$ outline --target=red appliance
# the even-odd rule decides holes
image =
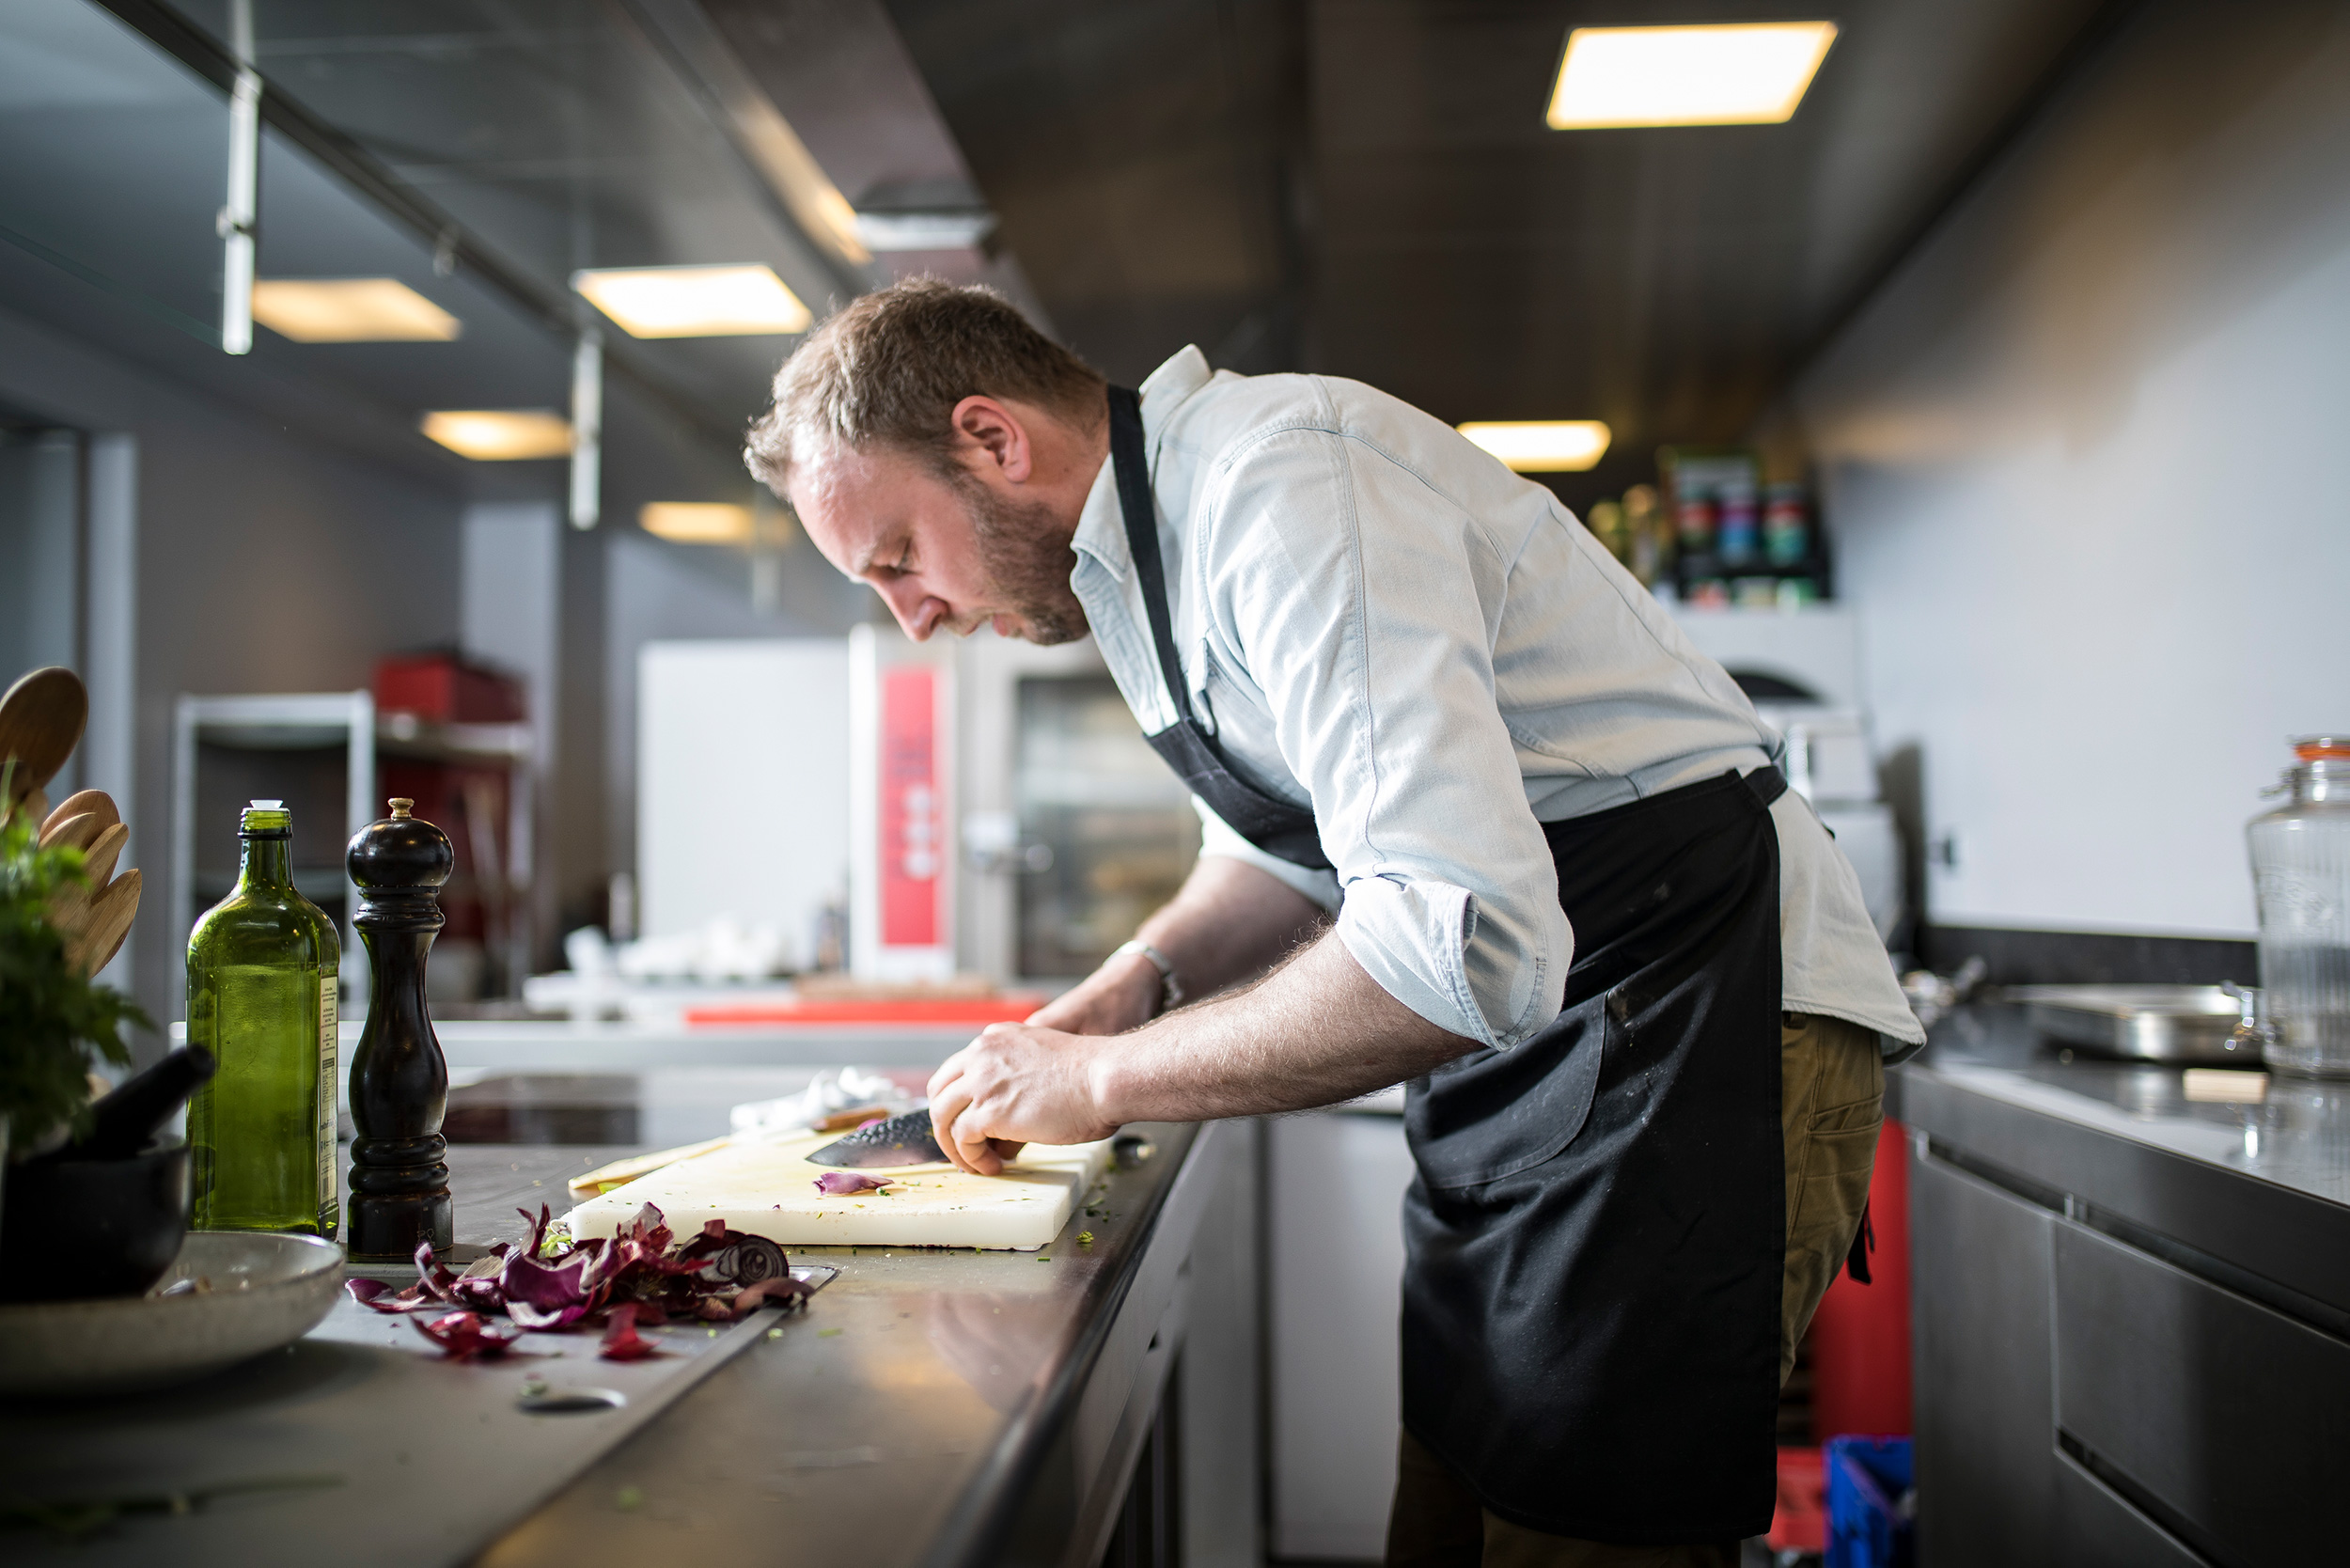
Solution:
[[[1813,1432],[1820,1441],[1844,1435],[1905,1435],[1912,1434],[1911,1309],[1905,1127],[1888,1119],[1880,1135],[1868,1203],[1875,1245],[1869,1261],[1873,1282],[1863,1286],[1841,1271],[1820,1305],[1809,1333]]]
[[[525,719],[525,689],[518,680],[466,662],[451,651],[388,656],[377,662],[374,679],[374,700],[380,713],[406,713],[428,722],[443,724],[512,724]]]

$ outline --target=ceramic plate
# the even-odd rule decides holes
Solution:
[[[82,1395],[150,1389],[185,1382],[294,1341],[321,1320],[333,1305],[341,1284],[342,1248],[317,1238],[246,1232],[190,1232],[171,1269],[148,1296],[0,1305],[0,1397]],[[171,1295],[159,1294],[181,1279],[198,1281],[206,1288]]]

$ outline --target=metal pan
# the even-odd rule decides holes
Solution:
[[[2236,1000],[2216,986],[2148,985],[2043,985],[2008,987],[2004,997],[2026,1005],[2029,1021],[2040,1034],[2077,1048],[2108,1057],[2183,1064],[2260,1065],[2256,1056],[2248,1063],[2244,1053],[2227,1048],[2242,1012]]]

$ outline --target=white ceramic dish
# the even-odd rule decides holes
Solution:
[[[0,1305],[0,1397],[47,1397],[138,1391],[186,1382],[294,1341],[326,1316],[341,1288],[343,1250],[333,1243],[309,1237],[245,1232],[190,1232],[169,1272],[146,1297]],[[180,1280],[208,1280],[209,1290],[172,1295],[156,1294]]]

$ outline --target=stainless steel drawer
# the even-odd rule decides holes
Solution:
[[[2055,1489],[2060,1538],[2067,1568],[2208,1568],[2208,1560],[2184,1545],[2067,1455],[2056,1454]]]
[[[1937,1159],[1913,1153],[1910,1186],[1919,1561],[1940,1567],[2066,1568],[2066,1555],[2056,1530],[2051,1403],[2050,1231],[2056,1216]]]
[[[2350,1448],[2350,1345],[2081,1226],[2059,1221],[2055,1230],[2055,1412],[2060,1436],[2078,1445],[2113,1490],[2204,1553],[2230,1565],[2301,1564],[2340,1559],[2350,1537],[2350,1499],[2333,1473]]]

